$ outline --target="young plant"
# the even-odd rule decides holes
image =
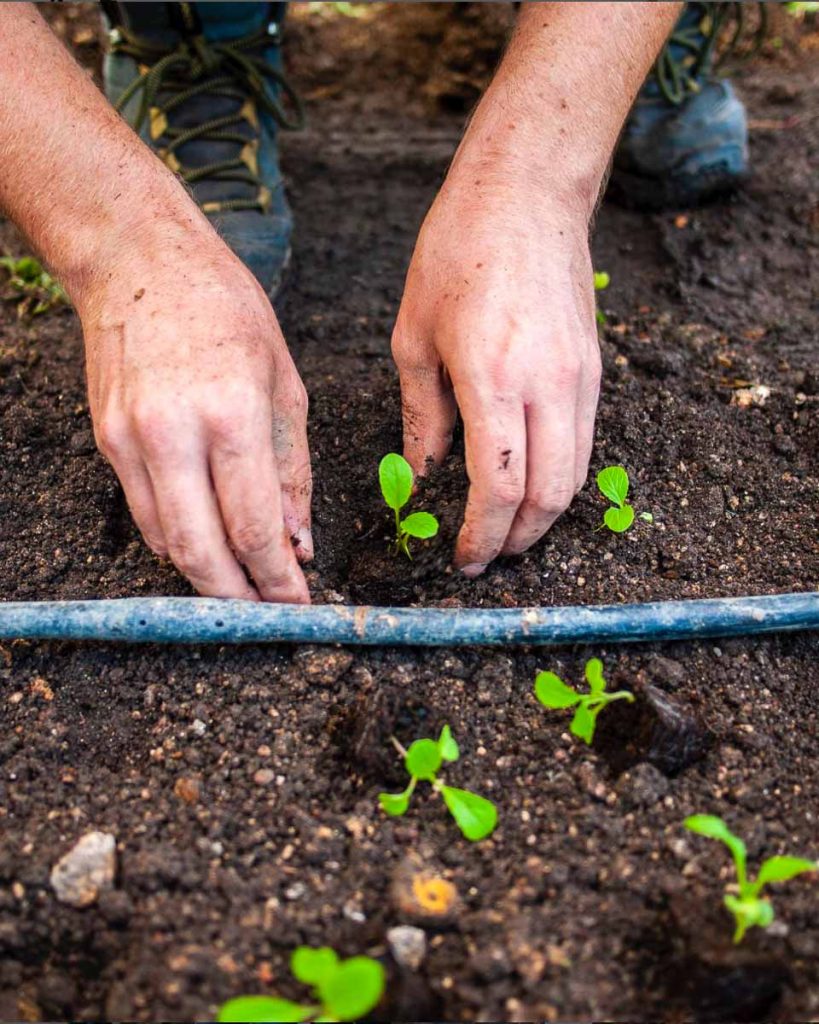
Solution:
[[[751,882],[747,876],[747,864],[746,847],[743,841],[732,833],[722,819],[713,815],[697,814],[685,819],[684,826],[694,833],[721,841],[729,848],[736,870],[738,895],[726,891],[723,900],[724,904],[734,917],[736,927],[733,938],[734,943],[740,943],[750,927],[768,928],[774,919],[774,909],[769,899],[760,895],[764,886],[770,883],[787,881],[803,873],[819,871],[819,862],[788,856],[773,856],[763,862],[755,880]]]
[[[613,532],[622,533],[629,529],[635,519],[635,512],[633,506],[627,502],[630,483],[628,475],[624,468],[620,466],[609,466],[600,471],[597,476],[597,485],[602,494],[612,502],[612,507],[608,508],[604,515],[604,521],[599,528],[606,527]],[[641,512],[639,518],[649,523],[653,523],[653,514],[646,512]]]
[[[593,278],[595,292],[604,290],[610,285],[610,275],[604,271],[599,272],[594,272]],[[607,321],[606,316],[599,307],[596,310],[596,319],[599,324],[604,325]]]
[[[601,659],[593,658],[586,663],[585,676],[590,688],[589,693],[580,693],[562,681],[555,673],[548,671],[541,672],[537,675],[535,683],[535,694],[540,703],[547,708],[554,709],[576,708],[570,727],[570,732],[590,745],[595,732],[597,715],[612,701],[624,699],[632,703],[635,699],[633,694],[627,691],[607,692]]]
[[[486,838],[497,825],[497,809],[491,801],[469,791],[448,786],[438,774],[444,762],[454,762],[459,759],[460,751],[448,725],[444,725],[438,740],[427,739],[415,740],[407,751],[393,738],[394,743],[403,757],[410,781],[406,789],[400,794],[381,793],[378,798],[382,808],[389,816],[402,816],[407,812],[411,797],[419,780],[431,783],[434,791],[440,794],[464,836],[474,842]]]
[[[407,557],[411,558],[408,545],[410,538],[426,539],[436,536],[439,527],[438,520],[428,512],[415,512],[402,519],[401,510],[408,502],[412,494],[413,472],[408,462],[401,456],[395,453],[389,453],[381,461],[379,467],[379,480],[382,494],[387,505],[394,510],[396,531],[395,552],[402,551]]]
[[[304,1004],[276,997],[258,996],[243,996],[229,1000],[220,1009],[217,1020],[223,1024],[238,1022],[302,1022],[309,1021],[338,1022],[357,1021],[374,1009],[381,999],[385,985],[385,970],[378,961],[362,955],[341,961],[333,950],[327,947],[313,948],[302,946],[295,950],[291,958],[291,971],[298,980],[312,988],[312,1000]]]
[[[18,259],[8,256],[0,257],[0,267],[7,271],[9,276],[7,283],[9,293],[6,297],[17,301],[17,312],[19,317],[34,316],[45,312],[60,303],[67,302],[68,298],[63,289],[34,257],[23,257]]]

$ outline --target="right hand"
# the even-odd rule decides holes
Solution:
[[[86,341],[89,401],[97,445],[118,474],[134,518],[147,544],[161,557],[169,557],[201,595],[308,604],[310,595],[298,562],[310,561],[313,551],[310,523],[311,473],[306,433],[307,397],[271,306],[254,277],[215,235],[193,232],[190,239],[177,236],[146,245],[132,245],[114,254],[110,272],[101,272],[75,298]]]

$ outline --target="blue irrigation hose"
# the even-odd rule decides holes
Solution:
[[[819,593],[792,593],[779,595],[597,606],[510,608],[395,608],[330,605],[295,606],[200,598],[141,598],[81,601],[0,603],[0,639],[97,640],[166,643],[218,643],[225,644],[271,642],[342,643],[358,645],[409,645],[434,646],[526,644],[537,645],[675,640],[819,629]]]

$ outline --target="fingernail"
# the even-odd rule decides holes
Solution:
[[[307,527],[302,527],[290,538],[293,545],[297,558],[301,561],[308,561],[313,558],[314,552],[312,533]]]
[[[488,563],[470,563],[460,568],[460,572],[468,578],[474,578],[483,573],[486,568]]]

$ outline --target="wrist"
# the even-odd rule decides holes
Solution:
[[[225,247],[210,224],[181,186],[174,179],[173,188],[163,193],[136,191],[137,196],[150,196],[150,202],[137,204],[137,209],[121,209],[88,226],[64,264],[52,262],[55,273],[68,292],[81,318],[87,314],[137,294],[159,275],[172,281],[174,274],[181,278],[192,262],[215,261],[218,253],[225,254]]]
[[[591,221],[605,176],[609,159],[608,146],[593,146],[583,135],[561,127],[566,115],[557,116],[551,105],[560,106],[558,95],[528,95],[519,83],[499,74],[486,93],[467,130],[451,167],[450,176],[455,180],[515,190],[537,207],[563,211],[574,220],[580,218],[587,224]]]

